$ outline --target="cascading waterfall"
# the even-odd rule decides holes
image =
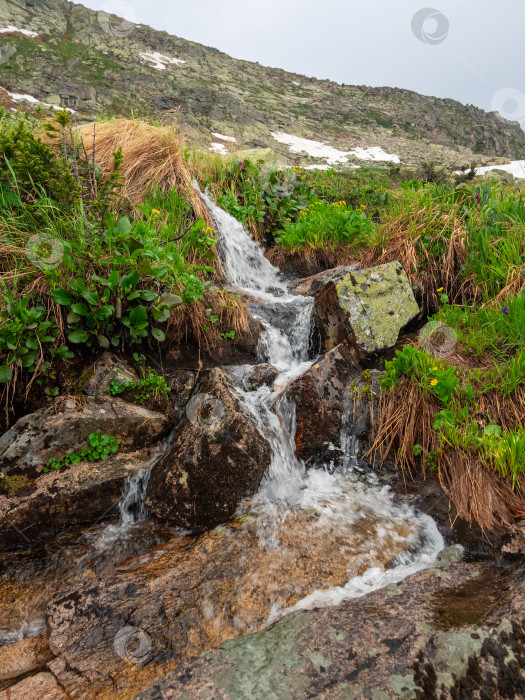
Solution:
[[[345,411],[341,435],[342,469],[308,469],[295,455],[295,406],[285,395],[288,384],[309,369],[312,363],[308,358],[313,298],[290,295],[280,272],[269,263],[262,250],[240,223],[212,202],[209,197],[200,193],[204,203],[217,226],[219,250],[231,284],[240,288],[259,300],[249,304],[252,314],[261,322],[263,329],[259,343],[259,361],[271,363],[281,372],[273,387],[263,386],[255,392],[238,390],[244,407],[253,417],[272,448],[273,457],[258,493],[251,501],[250,510],[258,518],[260,546],[279,548],[279,525],[296,509],[315,511],[319,517],[316,526],[325,528],[327,536],[348,533],[362,517],[370,516],[376,523],[376,545],[398,535],[393,532],[401,520],[411,522],[418,533],[406,538],[410,543],[408,550],[386,570],[374,565],[374,550],[369,551],[371,566],[360,576],[349,570],[347,585],[315,592],[299,601],[293,608],[274,607],[270,619],[274,620],[293,609],[335,604],[399,580],[431,564],[445,543],[431,517],[416,513],[409,505],[397,505],[388,487],[381,487],[375,475],[358,467],[358,443],[350,428],[350,413]],[[365,480],[357,474],[362,472],[369,474]]]

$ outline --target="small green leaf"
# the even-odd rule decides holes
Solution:
[[[72,304],[72,298],[71,293],[64,289],[58,288],[50,292],[51,298],[59,304],[66,306]]]
[[[154,327],[151,331],[153,337],[160,342],[162,342],[165,340],[165,336],[164,332],[160,329]]]
[[[147,321],[147,317],[148,318],[146,309],[140,305],[132,308],[129,314],[129,320],[133,325],[137,325]]]
[[[81,320],[81,316],[80,315],[73,312],[69,312],[67,316],[67,320],[68,324],[72,324],[76,323]]]
[[[103,335],[98,335],[97,338],[98,341],[100,346],[106,349],[109,348],[110,344],[108,338]]]
[[[12,373],[12,368],[6,365],[2,365],[1,367],[0,365],[0,383],[4,383],[3,384],[7,383],[11,380],[13,372]]]
[[[72,312],[81,316],[85,316],[87,315],[89,310],[88,309],[86,305],[82,303],[76,303],[71,305],[71,308]]]
[[[183,300],[180,296],[168,293],[166,293],[161,297],[159,301],[159,305],[167,307],[169,309],[175,308],[183,304]]]
[[[86,342],[89,336],[87,332],[83,330],[78,330],[68,334],[69,341],[76,344]]]

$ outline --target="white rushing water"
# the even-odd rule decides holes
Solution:
[[[402,521],[413,524],[415,533],[404,539],[409,546],[390,569],[372,566],[363,574],[357,576],[349,567],[348,582],[343,586],[317,591],[299,601],[293,608],[272,610],[271,621],[295,609],[333,605],[403,579],[408,575],[431,565],[445,544],[432,518],[415,512],[409,505],[396,503],[389,487],[381,486],[375,474],[358,468],[358,442],[351,432],[349,413],[344,417],[341,435],[342,468],[333,470],[333,463],[326,468],[306,469],[304,463],[295,457],[295,405],[285,395],[287,385],[310,368],[312,362],[308,357],[313,299],[290,294],[280,272],[265,257],[261,248],[241,224],[201,193],[204,202],[218,229],[218,246],[230,283],[262,301],[250,304],[251,310],[264,327],[259,343],[259,361],[272,363],[281,372],[272,387],[263,386],[256,391],[238,391],[244,407],[254,418],[262,434],[269,440],[272,450],[272,460],[258,492],[251,502],[250,511],[259,518],[259,538],[262,547],[279,547],[279,526],[294,509],[314,510],[320,516],[315,526],[325,528],[327,538],[350,532],[360,518],[370,515],[377,523],[375,541],[371,544],[370,559],[374,558],[373,548],[396,538],[395,525]],[[359,475],[362,470],[367,476]]]

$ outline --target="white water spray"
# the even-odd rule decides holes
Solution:
[[[337,604],[346,599],[356,597],[401,579],[432,564],[445,544],[432,518],[416,513],[411,507],[396,504],[387,486],[381,488],[374,474],[365,483],[358,476],[358,442],[351,430],[349,413],[345,412],[341,434],[342,469],[332,473],[325,469],[306,470],[305,465],[295,457],[295,405],[285,394],[287,386],[312,366],[308,356],[313,298],[290,295],[278,270],[265,258],[261,249],[240,223],[201,194],[204,202],[217,226],[219,237],[218,244],[230,282],[262,301],[250,304],[250,310],[264,328],[259,341],[259,361],[272,363],[281,373],[272,387],[263,386],[255,392],[239,391],[244,407],[253,417],[272,448],[272,460],[258,492],[251,502],[251,512],[259,518],[259,538],[262,547],[279,547],[279,526],[295,508],[314,511],[320,516],[315,526],[324,526],[327,538],[354,528],[361,518],[370,516],[378,522],[374,543],[376,547],[398,536],[395,529],[401,520],[411,522],[416,533],[407,537],[407,552],[388,569],[372,566],[360,576],[349,570],[347,585],[315,592],[298,602],[293,608],[272,610],[272,620],[295,609]]]

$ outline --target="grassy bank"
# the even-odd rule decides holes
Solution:
[[[414,338],[384,368],[379,424],[370,457],[393,458],[406,473],[435,471],[460,516],[489,530],[525,515],[525,266],[525,225],[524,186],[518,183],[473,181],[471,174],[451,175],[428,164],[415,173],[398,167],[368,168],[347,172],[299,170],[205,154],[192,149],[174,128],[138,120],[115,119],[73,130],[67,110],[38,118],[0,111],[0,281],[0,387],[6,422],[60,394],[75,393],[75,377],[107,348],[129,356],[137,351],[162,357],[163,348],[177,351],[188,343],[197,355],[249,335],[247,309],[240,298],[222,288],[223,272],[215,248],[215,233],[191,182],[195,179],[214,193],[218,202],[266,244],[268,257],[285,269],[303,275],[354,261],[369,266],[400,259],[430,323],[424,334]]]
[[[421,336],[402,349],[386,367],[381,383],[383,391],[378,429],[370,454],[372,459],[392,457],[406,473],[435,471],[455,507],[454,513],[489,530],[525,516],[525,267],[525,213],[523,184],[498,180],[485,182],[472,178],[472,173],[450,174],[426,164],[417,173],[396,168],[371,168],[353,172],[278,170],[270,182],[261,178],[265,165],[235,162],[225,167],[220,203],[261,237],[261,224],[269,242],[268,257],[282,267],[311,274],[337,265],[357,262],[366,267],[400,259],[413,286],[416,297],[427,313],[429,324]]]

